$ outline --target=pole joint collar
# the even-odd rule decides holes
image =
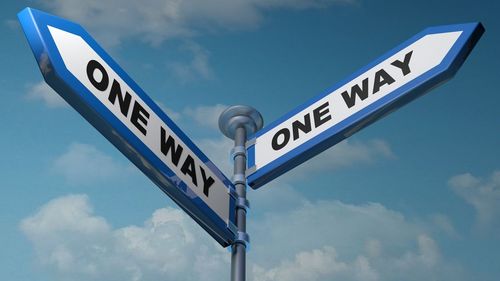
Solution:
[[[236,208],[238,208],[244,210],[246,213],[249,208],[250,210],[250,204],[248,199],[242,197],[238,197],[236,203]]]
[[[235,240],[233,244],[234,245],[238,244],[242,245],[246,248],[248,248],[250,243],[250,237],[248,233],[244,232],[238,231],[236,235]]]
[[[232,180],[234,185],[241,184],[245,185],[246,183],[246,179],[244,174],[234,174]]]
[[[236,146],[231,149],[231,157],[233,160],[238,156],[245,156],[246,158],[246,148],[243,146]]]

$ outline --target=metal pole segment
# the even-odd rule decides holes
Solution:
[[[231,280],[236,281],[244,281],[246,276],[246,245],[243,243],[235,243],[232,247],[232,257]],[[246,154],[240,154],[235,156],[234,161],[234,175],[245,174],[246,166]],[[246,233],[246,209],[238,207],[236,211],[236,221],[238,232]],[[235,147],[240,146],[244,146],[247,134],[245,127],[237,127],[236,129],[234,141]],[[246,178],[243,183],[240,182],[235,184],[235,186],[238,197],[246,200]]]
[[[249,242],[249,237],[246,231],[246,214],[248,206],[248,201],[246,198],[246,178],[247,158],[245,145],[248,134],[254,133],[262,128],[263,124],[262,116],[253,108],[246,106],[234,106],[225,110],[219,117],[219,128],[226,136],[234,140],[233,156],[234,162],[234,169],[233,182],[238,196],[236,208],[236,224],[238,233],[236,234],[235,241],[231,248],[232,252],[231,257],[231,281],[246,281],[246,249]]]

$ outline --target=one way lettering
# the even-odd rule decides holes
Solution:
[[[215,180],[211,176],[207,176],[206,172],[201,165],[195,163],[195,159],[185,151],[184,147],[180,144],[176,144],[176,140],[172,135],[168,135],[165,129],[161,126],[161,150],[162,154],[166,156],[170,153],[170,158],[166,160],[168,160],[178,168],[181,161],[181,156],[183,159],[182,163],[180,166],[180,172],[185,175],[191,178],[191,182],[197,187],[199,187],[199,177],[200,175],[203,183],[202,187],[204,195],[209,198],[209,191],[210,187],[214,184]],[[183,157],[183,153],[188,155]]]
[[[353,107],[356,103],[356,96],[358,96],[362,101],[368,98],[371,89],[371,94],[376,94],[385,84],[389,85],[395,82],[395,78],[390,75],[387,71],[382,68],[376,72],[373,78],[373,86],[370,88],[369,77],[367,77],[362,81],[361,85],[357,84],[351,86],[351,92],[345,91],[341,94],[348,108]],[[409,51],[405,56],[403,60],[396,60],[391,63],[392,66],[397,68],[401,70],[403,77],[411,73],[410,65],[410,61],[412,56],[413,51]]]

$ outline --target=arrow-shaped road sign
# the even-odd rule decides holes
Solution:
[[[463,24],[428,28],[360,70],[317,97],[296,108],[254,135],[247,143],[248,159],[248,184],[254,188],[259,187],[339,142],[387,114],[420,96],[433,87],[451,78],[462,64],[484,31],[480,23]]]
[[[37,10],[25,8],[18,16],[32,50],[37,60],[45,81],[125,155],[224,247],[233,243],[235,235],[235,206],[234,187],[226,177],[118,65],[80,25]]]

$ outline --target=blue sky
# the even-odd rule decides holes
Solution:
[[[228,154],[232,143],[218,131],[216,124],[219,113],[228,105],[247,104],[259,109],[267,124],[317,94],[428,26],[476,21],[481,21],[487,30],[454,79],[260,189],[248,191],[252,205],[248,229],[253,241],[248,262],[249,280],[500,280],[500,122],[498,89],[500,5],[495,1],[450,1],[287,0],[209,1],[186,0],[110,1],[34,1],[3,1],[0,7],[2,42],[0,49],[2,102],[0,106],[2,193],[0,197],[0,279],[16,281],[109,280],[229,280],[229,255],[92,127],[42,82],[42,77],[15,16],[26,5],[79,22],[92,34],[143,89],[155,100],[227,175],[231,173]]]

